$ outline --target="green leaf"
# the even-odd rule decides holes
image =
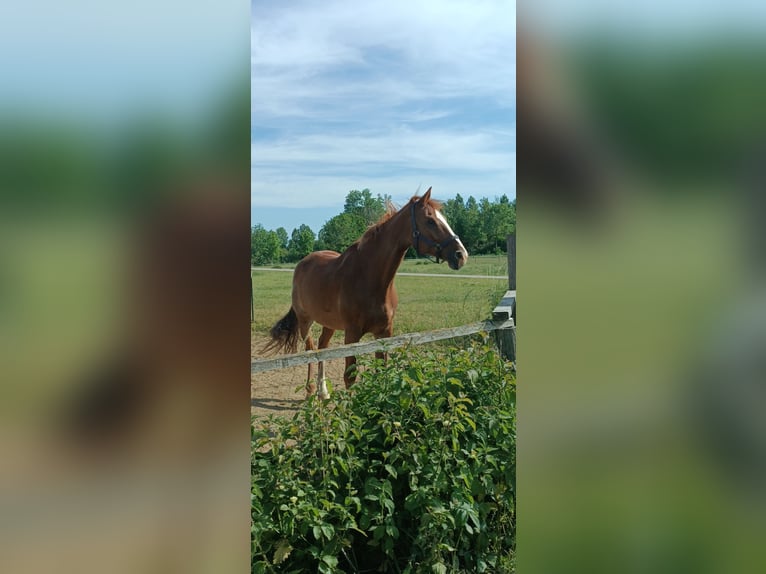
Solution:
[[[289,555],[293,548],[286,539],[281,539],[278,543],[277,547],[274,553],[273,564],[281,564]]]
[[[386,524],[386,534],[391,537],[395,539],[399,538],[399,531],[395,525],[388,523],[390,524]]]
[[[345,505],[350,507],[353,503],[357,513],[361,511],[361,502],[359,498],[357,497],[346,497],[345,500]]]
[[[338,563],[338,560],[336,556],[332,555],[324,554],[326,555],[322,555],[321,560],[323,562],[329,566],[333,568],[337,567]]]
[[[447,570],[446,565],[440,562],[439,562],[432,565],[432,570],[434,574],[446,574]]]
[[[321,530],[323,534],[327,540],[331,540],[333,538],[334,534],[334,529],[332,525],[330,524],[324,524],[322,525],[321,526]]]

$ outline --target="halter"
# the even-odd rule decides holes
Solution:
[[[415,202],[411,202],[411,216],[413,243],[413,246],[417,256],[422,256],[439,264],[442,249],[443,249],[452,243],[458,240],[458,236],[454,234],[440,243],[435,242],[426,236],[421,234],[417,228],[415,213]],[[419,250],[419,242],[421,239],[429,246],[436,248],[436,255],[434,260],[427,254],[421,254]]]

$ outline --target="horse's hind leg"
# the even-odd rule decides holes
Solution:
[[[319,396],[323,399],[329,399],[329,393],[326,386],[324,367],[324,361],[318,361],[318,370],[317,381],[319,389]],[[319,339],[318,347],[320,350],[326,348],[329,344],[329,342],[335,330],[324,326]]]

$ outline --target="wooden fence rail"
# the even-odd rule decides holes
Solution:
[[[474,334],[480,332],[494,332],[511,334],[515,345],[515,327],[513,318],[499,321],[484,321],[456,327],[440,329],[434,331],[410,333],[368,342],[359,342],[335,348],[309,351],[281,356],[276,358],[254,360],[251,364],[251,374],[355,355],[367,354],[379,351],[387,351],[409,345],[417,345]],[[504,337],[497,340],[504,355],[511,361],[516,357],[507,353],[501,341],[508,338]]]

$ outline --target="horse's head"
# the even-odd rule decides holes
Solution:
[[[445,260],[452,269],[456,270],[462,267],[468,259],[468,252],[443,215],[440,210],[441,205],[435,201],[431,200],[431,187],[420,199],[413,199],[410,204],[412,231],[412,245],[419,255],[430,255],[436,257],[437,262],[441,259]]]

